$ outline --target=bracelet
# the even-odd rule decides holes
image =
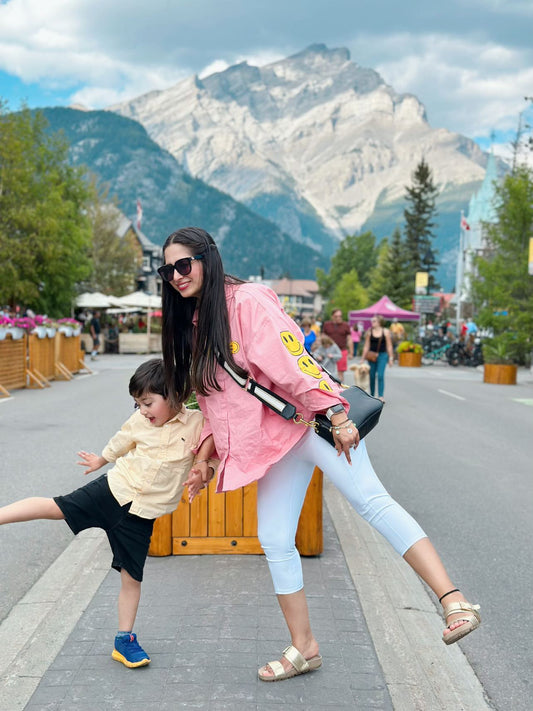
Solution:
[[[345,423],[351,422],[350,418],[348,418],[346,419],[340,423],[336,425],[334,425],[332,424],[331,426],[336,428],[341,426],[346,424]]]
[[[342,426],[333,426],[331,430],[335,430],[335,433],[337,436],[340,435],[340,429],[346,429],[349,434],[352,432],[351,427],[355,427],[354,423],[352,421],[348,421],[348,424],[346,424]]]
[[[195,465],[199,463],[205,463],[211,461],[208,459],[201,459],[203,460],[198,460],[194,462],[193,461],[193,465]]]

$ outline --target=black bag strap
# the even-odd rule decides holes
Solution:
[[[247,379],[243,378],[236,373],[226,361],[220,358],[219,362],[221,366],[233,379],[240,387],[258,399],[264,404],[285,419],[290,420],[294,418],[296,414],[296,407],[291,403],[267,388],[261,385],[256,381],[249,377]]]
[[[255,397],[272,410],[287,420],[294,419],[297,413],[294,405],[267,388],[261,385],[256,381],[249,377],[246,379],[239,376],[223,358],[219,356],[219,364],[233,379],[241,388]],[[333,380],[346,389],[347,386],[321,366],[319,367]]]

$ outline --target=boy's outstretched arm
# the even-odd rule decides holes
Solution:
[[[84,471],[84,476],[97,470],[109,462],[103,456],[92,453],[90,453],[83,451],[81,451],[76,454],[84,461],[78,461],[77,464],[83,466],[89,467]]]

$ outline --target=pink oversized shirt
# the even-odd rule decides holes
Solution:
[[[226,285],[232,351],[236,362],[248,371],[252,378],[292,403],[306,420],[311,420],[315,412],[325,412],[331,405],[342,402],[348,411],[348,403],[339,395],[341,388],[324,373],[304,349],[302,331],[284,311],[275,293],[261,284]],[[243,389],[219,366],[216,376],[222,391],[211,391],[208,397],[198,396],[198,401],[205,418],[201,439],[213,434],[219,464],[217,492],[236,489],[260,478],[295,445],[305,433],[307,427],[284,419]]]

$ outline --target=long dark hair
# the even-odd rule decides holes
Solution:
[[[238,278],[225,274],[221,258],[213,238],[203,228],[187,227],[172,233],[163,244],[163,259],[166,248],[173,244],[179,244],[190,247],[194,256],[202,255],[203,283],[199,298],[184,298],[167,282],[163,281],[162,298],[162,348],[166,380],[171,401],[177,406],[186,401],[194,389],[203,395],[207,395],[210,389],[221,390],[216,375],[219,355],[240,375],[247,378],[248,373],[235,363],[230,348],[230,327],[224,285],[245,283]],[[196,330],[193,336],[193,314],[198,308],[198,320]]]

